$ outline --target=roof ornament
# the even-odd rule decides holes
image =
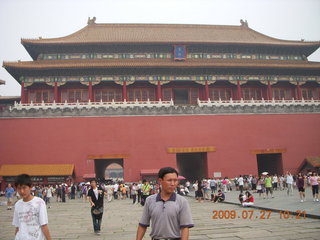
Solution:
[[[248,24],[247,20],[243,21],[243,19],[241,19],[240,22],[242,27],[248,27]]]
[[[91,20],[90,17],[88,17],[87,25],[88,23],[88,25],[95,24],[96,18],[97,17],[93,17]]]

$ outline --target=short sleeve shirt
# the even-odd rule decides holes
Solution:
[[[265,187],[267,188],[271,188],[272,186],[272,179],[269,177],[268,176],[265,180]]]
[[[148,227],[151,220],[151,228],[152,228],[150,236],[153,238],[180,238],[181,234],[180,229],[186,227],[190,228],[194,226],[193,222],[190,208],[187,200],[183,197],[174,193],[170,197],[167,201],[162,200],[160,194],[155,194],[148,197],[145,204],[143,214],[139,223],[141,226]]]
[[[33,199],[27,202],[24,202],[23,199],[20,200],[16,203],[15,208],[13,220],[13,225],[19,228],[19,230],[15,236],[15,240],[45,240],[45,237],[42,231],[41,226],[48,224],[48,219],[46,207],[45,202],[41,198],[35,197]]]
[[[8,186],[5,190],[5,194],[7,198],[12,198],[13,197],[14,189],[12,187],[8,188]]]
[[[318,176],[311,176],[310,179],[310,184],[314,186],[317,185],[319,185],[318,180]]]
[[[241,176],[238,180],[238,184],[240,185],[244,185],[244,181],[242,177]]]

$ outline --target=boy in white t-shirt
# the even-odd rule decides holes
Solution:
[[[17,191],[22,198],[15,205],[14,215],[12,224],[16,227],[15,240],[51,240],[51,238],[48,227],[48,220],[46,207],[45,203],[41,198],[33,196],[31,193],[32,187],[31,189],[32,182],[30,176],[26,174],[21,174],[16,178],[15,184]]]

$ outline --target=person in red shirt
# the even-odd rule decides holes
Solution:
[[[245,192],[246,198],[245,200],[242,204],[242,206],[245,207],[253,206],[254,204],[254,198],[252,194],[248,191]]]

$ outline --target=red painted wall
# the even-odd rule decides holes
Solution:
[[[176,166],[176,155],[167,153],[167,147],[189,147],[216,146],[216,152],[208,152],[208,173],[211,178],[213,171],[222,172],[223,176],[233,177],[239,174],[257,174],[257,164],[256,155],[252,154],[250,150],[261,149],[275,149],[284,148],[288,150],[283,155],[283,165],[284,171],[288,170],[293,171],[298,167],[306,156],[320,156],[320,114],[292,114],[288,115],[228,115],[220,116],[216,115],[200,116],[146,116],[108,117],[59,118],[37,119],[0,119],[0,164],[21,164],[74,163],[77,180],[80,181],[83,174],[94,172],[94,160],[88,160],[87,156],[93,154],[128,154],[128,158],[124,160],[125,176],[125,181],[137,181],[140,177],[140,169],[153,169],[168,165]]]

